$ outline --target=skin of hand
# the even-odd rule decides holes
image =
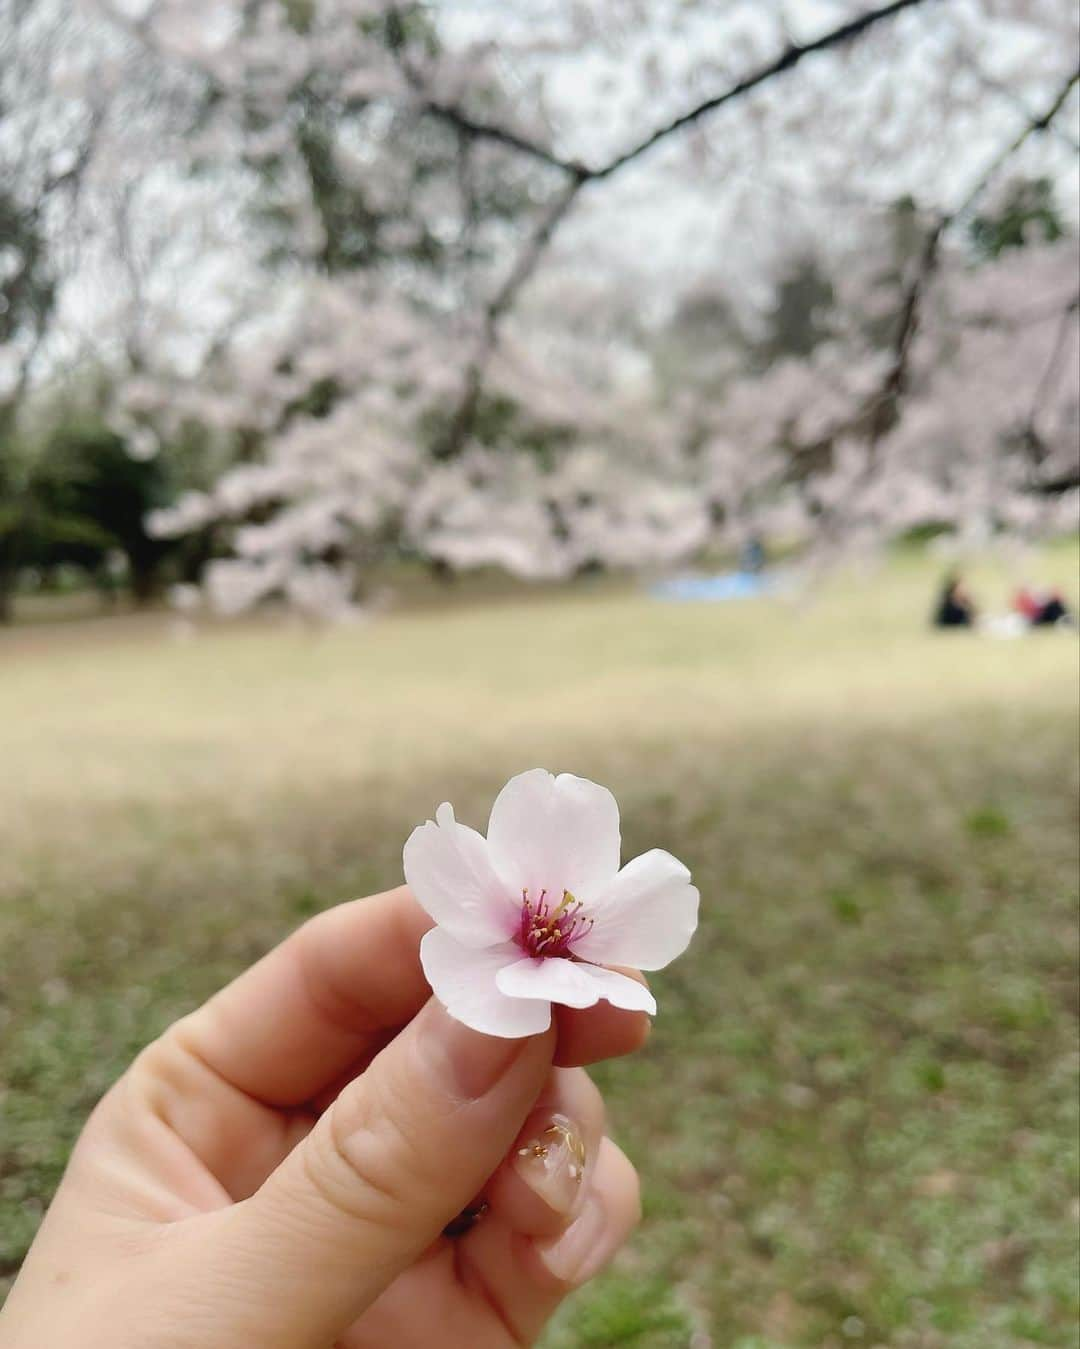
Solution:
[[[631,1232],[639,1216],[638,1182],[632,1166],[605,1134],[602,1100],[580,1065],[637,1049],[647,1035],[647,1018],[603,1004],[581,1011],[559,1008],[548,1033],[514,1041],[481,1035],[452,1020],[430,996],[418,960],[418,941],[431,922],[403,887],[320,914],[144,1051],[94,1110],[73,1153],[67,1172],[0,1317],[0,1349],[413,1349],[500,1349],[532,1343],[561,1299],[603,1267]],[[460,1236],[442,1232],[481,1197],[488,1203],[485,1215]]]

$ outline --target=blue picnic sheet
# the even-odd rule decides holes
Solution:
[[[735,571],[710,575],[686,574],[666,579],[651,585],[649,593],[655,598],[667,601],[725,601],[751,598],[773,593],[778,589],[778,579],[770,574]]]

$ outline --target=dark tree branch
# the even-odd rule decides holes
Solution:
[[[487,306],[485,314],[485,335],[493,341],[498,323],[532,273],[556,230],[571,208],[582,185],[581,179],[571,181],[554,200],[529,239],[510,272]]]
[[[943,217],[947,226],[966,215],[1009,160],[1034,135],[1047,131],[1080,81],[1080,67],[1078,67],[1063,84],[1052,102],[1042,114],[1029,120],[1012,140],[993,159],[973,186],[961,204]]]
[[[464,134],[481,139],[487,139],[524,154],[582,181],[602,180],[611,176],[647,153],[658,144],[796,66],[807,56],[851,43],[877,24],[907,9],[923,4],[927,0],[892,0],[889,4],[873,9],[805,44],[789,42],[777,57],[727,89],[706,99],[645,136],[629,148],[603,164],[591,166],[579,161],[561,157],[549,148],[510,129],[472,117],[457,106],[422,96],[422,81],[417,71],[404,67],[412,85],[421,95],[421,108],[448,122]]]
[[[457,106],[428,97],[420,97],[419,110],[433,115],[451,126],[467,137],[479,140],[486,140],[523,154],[572,177],[584,179],[602,175],[579,162],[562,158],[542,145],[510,129],[472,117]]]
[[[996,320],[999,325],[1012,332],[1021,332],[1026,328],[1044,321],[1049,318],[1058,317],[1064,312],[1070,312],[1080,307],[1080,295],[1076,295],[1069,302],[1063,311],[1060,301],[1049,306],[1043,300],[1029,307],[1015,310],[1003,322],[1000,315],[992,311],[986,313],[973,315],[976,321],[984,323]]]
[[[1010,104],[1014,109],[1026,119],[1030,120],[1032,115],[1029,107],[1005,84],[981,71],[974,62],[965,62],[965,68],[978,82],[983,89],[994,94]],[[1047,131],[1051,132],[1055,138],[1075,153],[1080,153],[1080,143],[1060,126],[1047,126]]]
[[[910,386],[912,351],[922,317],[926,296],[940,265],[942,243],[949,229],[964,218],[1009,160],[1032,136],[1047,131],[1080,79],[1080,68],[1065,81],[1046,111],[1030,119],[1009,143],[995,156],[957,207],[948,212],[940,212],[931,221],[910,280],[904,289],[892,346],[892,358],[880,384],[850,422],[840,425],[811,445],[795,448],[800,470],[791,480],[805,482],[817,467],[832,463],[831,445],[839,434],[854,432],[865,437],[867,455],[854,489],[867,485],[877,470],[880,444],[898,421],[900,405]],[[819,522],[828,547],[837,545],[841,513],[835,510],[827,512]],[[1034,412],[1028,429],[1035,445]],[[1075,306],[1075,300],[1066,311],[1064,323]],[[812,466],[808,472],[801,461],[805,458]],[[1053,363],[1045,378],[1053,377]]]
[[[1041,404],[1055,381],[1066,353],[1069,335],[1080,307],[1080,295],[1074,296],[1062,311],[1048,362],[1034,390],[1025,428],[1025,434],[1030,447],[1042,447],[1042,438],[1038,432],[1037,422]]]
[[[647,153],[663,140],[697,122],[796,66],[807,56],[851,43],[877,24],[924,2],[924,0],[893,0],[889,4],[873,9],[805,44],[790,44],[773,60],[726,90],[705,100],[654,131],[600,168],[592,170],[588,176],[598,179],[608,177]]]
[[[1052,102],[1043,113],[1031,119],[988,165],[958,207],[937,216],[927,232],[915,271],[904,293],[893,343],[893,358],[880,387],[875,391],[859,420],[865,420],[868,448],[868,471],[872,469],[880,441],[896,422],[898,405],[909,386],[911,352],[920,322],[926,293],[939,266],[941,243],[947,231],[959,220],[964,218],[1011,158],[1031,137],[1047,130],[1080,80],[1079,68],[1065,81]]]
[[[484,309],[478,347],[466,370],[463,391],[445,434],[435,451],[437,459],[450,459],[458,453],[473,428],[483,388],[484,375],[496,345],[500,321],[536,268],[554,232],[573,204],[582,185],[582,180],[574,177],[553,201],[516,259],[513,267]]]
[[[909,385],[911,352],[920,322],[924,296],[938,265],[941,240],[947,223],[944,217],[939,217],[925,236],[914,274],[904,294],[892,347],[892,360],[880,387],[872,397],[867,413],[867,437],[872,463],[880,442],[895,422],[897,407]]]
[[[71,188],[75,197],[79,195],[85,173],[91,161],[104,118],[104,110],[100,105],[94,107],[90,116],[87,133],[73,161],[63,170],[48,177],[41,188],[41,200],[64,188]]]
[[[648,153],[656,145],[797,66],[807,56],[851,43],[877,24],[926,0],[894,0],[890,3],[872,10],[803,45],[789,43],[776,58],[720,93],[709,98],[650,133],[600,167],[561,158],[551,150],[512,131],[473,118],[458,108],[423,96],[422,76],[398,51],[397,58],[404,75],[420,99],[420,108],[451,124],[462,136],[488,140],[527,155],[565,174],[569,182],[529,238],[502,285],[485,308],[479,347],[468,367],[462,394],[438,454],[449,459],[461,449],[473,426],[487,366],[494,350],[500,321],[537,266],[546,247],[587,183],[605,180]]]
[[[589,172],[584,167],[563,159],[541,144],[509,128],[474,117],[457,105],[430,96],[426,91],[424,72],[409,59],[407,49],[407,29],[405,17],[400,6],[391,4],[387,10],[391,51],[398,67],[415,96],[417,109],[441,120],[456,130],[462,138],[469,140],[487,140],[530,157],[550,167],[574,176]]]

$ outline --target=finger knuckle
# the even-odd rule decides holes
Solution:
[[[139,1052],[123,1080],[136,1097],[158,1111],[163,1110],[176,1097],[203,1083],[208,1071],[197,1046],[194,1016],[187,1016],[174,1023]]]
[[[385,1228],[410,1222],[417,1195],[425,1184],[425,1171],[409,1130],[392,1109],[370,1089],[352,1099],[340,1096],[311,1137],[311,1147],[304,1150],[307,1178],[324,1202],[356,1221],[371,1222]]]

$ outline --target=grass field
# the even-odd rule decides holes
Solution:
[[[647,1051],[599,1069],[619,1138],[644,1175],[646,1224],[617,1267],[571,1306],[548,1338],[551,1349],[826,1346],[977,1349],[1077,1344],[1077,639],[1056,633],[1006,643],[924,629],[935,567],[909,557],[872,576],[834,580],[808,604],[663,605],[607,587],[401,608],[363,627],[323,634],[263,623],[178,639],[164,617],[17,629],[0,637],[0,1272],[14,1273],[87,1109],[138,1047],[315,909],[399,882],[401,841],[444,798],[481,828],[493,794],[510,773],[537,764],[598,778],[620,797],[626,854],[666,846],[691,865],[703,894],[703,923],[690,955],[654,980],[661,1008]],[[1048,554],[1042,573],[1075,589],[1077,550]],[[990,570],[970,578],[990,602],[1006,580]]]

